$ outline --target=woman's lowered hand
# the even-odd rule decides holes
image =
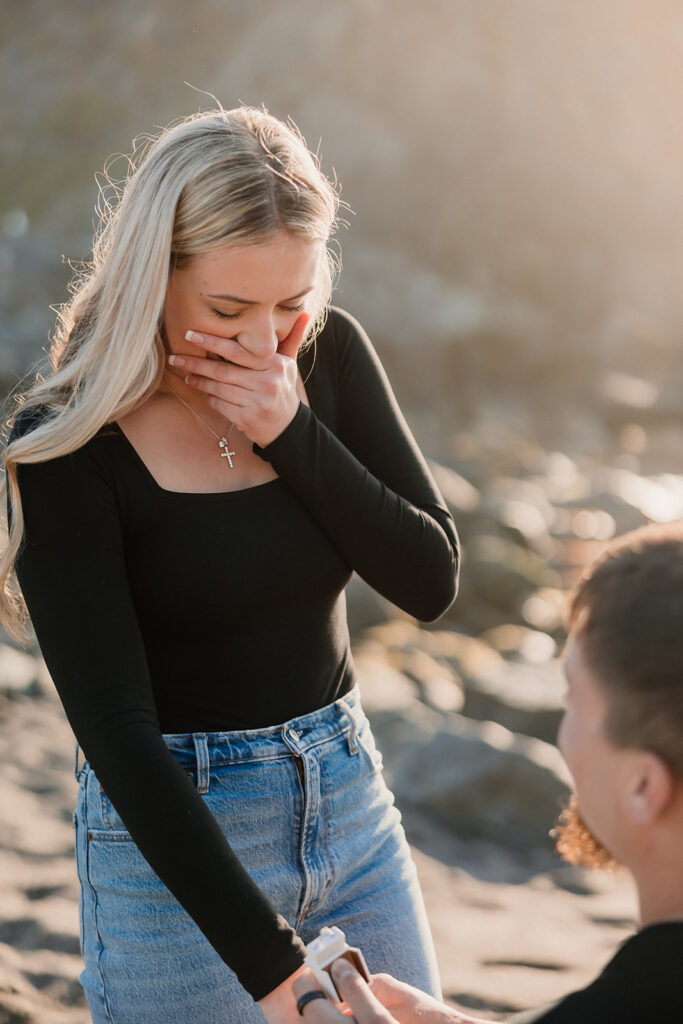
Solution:
[[[296,1003],[297,998],[293,990],[293,983],[304,974],[310,974],[307,966],[303,965],[275,989],[259,1001],[259,1005],[265,1017],[268,1024],[301,1024],[301,1018],[298,1013]],[[346,1024],[349,1018],[343,1018]]]
[[[353,1016],[345,1014],[327,998],[312,1000],[304,1005],[301,1016],[306,1024],[366,1024],[396,1024],[396,1019],[378,1002],[365,981],[349,962],[341,958],[332,966],[332,973],[336,986]],[[294,983],[293,990],[297,1000],[309,992],[321,991],[320,985],[310,972],[299,977]]]

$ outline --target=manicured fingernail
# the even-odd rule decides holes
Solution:
[[[176,366],[184,366],[186,362],[182,356],[176,355],[169,355],[168,360],[169,364]]]
[[[191,330],[187,331],[184,339],[191,342],[198,342],[200,343],[204,341],[204,336],[201,334]]]
[[[184,378],[186,384],[192,385],[196,384],[198,379],[196,376],[189,375]]]

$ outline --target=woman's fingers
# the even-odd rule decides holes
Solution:
[[[302,312],[295,322],[293,327],[289,334],[278,346],[279,353],[292,359],[296,359],[297,354],[303,340],[310,317],[309,312]]]
[[[183,376],[194,375],[224,384],[233,384],[251,390],[255,389],[256,383],[254,371],[236,365],[202,357],[175,354],[168,357],[169,365],[181,372]],[[193,379],[187,383],[196,383]]]
[[[226,338],[205,333],[188,331],[185,336],[186,340],[199,347],[218,356],[225,361],[252,370],[263,370],[270,367],[272,356],[263,357],[254,355],[235,338]],[[277,354],[295,359],[304,337],[311,315],[307,312],[302,312],[297,318],[289,334],[277,345]],[[182,356],[188,359],[192,357]]]
[[[244,388],[233,385],[222,384],[212,381],[200,378],[188,378],[187,383],[191,384],[194,389],[205,393],[222,402],[231,407],[245,408],[248,402],[248,395]]]
[[[329,999],[325,997],[312,1000],[305,1005],[300,1016],[306,1024],[354,1024],[354,1018],[341,1013]],[[310,992],[320,991],[320,985],[311,974],[304,974],[294,981],[292,988],[294,995],[297,1000],[304,995]]]
[[[204,333],[188,331],[185,336],[186,340],[199,347],[220,356],[221,360],[254,370],[268,369],[270,357],[260,357],[253,354],[235,339],[221,337]],[[182,358],[192,358],[187,355]]]
[[[254,357],[238,340],[188,332],[187,339],[196,345],[219,355],[221,360],[176,352],[169,356],[169,366],[182,375],[187,383],[197,390],[209,395],[208,403],[232,422],[253,442],[264,447],[281,434],[295,416],[300,403],[300,397],[297,390],[298,370],[295,357],[304,335],[309,318],[308,313],[302,313],[278,350],[266,358]]]

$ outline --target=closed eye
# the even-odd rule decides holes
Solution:
[[[226,313],[212,307],[211,312],[218,317],[222,319],[235,319],[239,317],[241,313]]]
[[[219,310],[214,307],[211,307],[211,312],[218,317],[222,319],[235,319],[240,317],[242,313],[227,313]],[[305,307],[305,303],[302,302],[295,306],[281,305],[279,308],[287,312],[302,312]]]

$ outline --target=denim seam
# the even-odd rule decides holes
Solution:
[[[96,962],[102,988],[102,997],[106,1013],[111,1024],[115,1024],[109,1003],[106,984],[102,967],[101,960],[104,949],[99,926],[99,902],[97,892],[92,883],[90,875],[90,845],[88,841],[85,847],[85,875],[92,894],[94,903],[93,914],[98,946]],[[88,796],[86,787],[84,794],[84,819],[87,825]],[[88,830],[88,839],[90,839],[90,830]]]
[[[301,903],[294,930],[299,931],[304,920],[309,901],[311,889],[311,881],[306,850],[309,832],[310,810],[310,771],[306,759],[298,752],[304,775],[303,782],[304,799],[302,807],[299,857],[303,874],[303,890],[301,898]]]
[[[322,820],[319,827],[319,840],[324,868],[325,880],[323,886],[317,885],[318,891],[315,901],[315,907],[318,908],[323,897],[327,889],[327,879],[329,875],[328,866],[328,856],[326,831],[328,816],[325,812],[326,802],[324,795],[324,779],[320,757],[317,761],[319,805],[317,817]]]
[[[112,818],[111,814],[112,806],[104,790],[100,785],[99,793],[100,805],[100,815],[103,823],[106,829],[112,828]]]
[[[324,811],[321,835],[322,845],[325,861],[327,868],[327,878],[324,886],[318,901],[318,907],[321,904],[334,882],[335,871],[329,853],[328,834],[329,814],[325,808],[325,804],[321,799],[321,811]],[[320,787],[322,792],[322,772],[321,774]]]
[[[84,916],[85,912],[83,887],[79,884],[79,937],[81,953],[84,960],[85,921]],[[73,814],[74,837],[74,843],[76,859],[78,863],[79,851],[79,844],[81,840],[80,832],[82,831],[82,826],[79,830],[77,810]]]

